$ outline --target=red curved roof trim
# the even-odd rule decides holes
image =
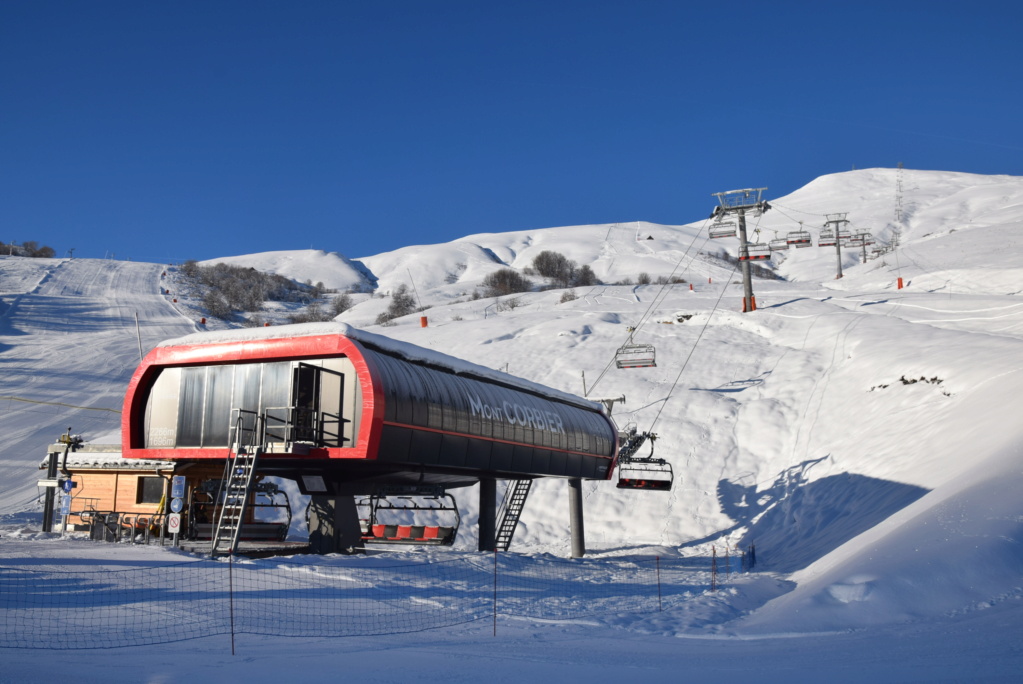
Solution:
[[[361,346],[354,340],[337,334],[286,338],[246,340],[196,345],[157,347],[146,356],[135,371],[127,389],[122,414],[122,451],[124,457],[163,460],[225,458],[227,449],[223,448],[161,449],[143,449],[143,426],[146,396],[161,368],[312,358],[347,357],[354,365],[362,392],[362,419],[355,447],[315,449],[307,456],[294,456],[292,458],[375,459],[383,426],[384,400],[377,369],[371,367],[372,361],[363,355]]]

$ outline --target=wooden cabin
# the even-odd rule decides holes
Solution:
[[[217,463],[187,465],[171,461],[123,458],[120,445],[80,444],[64,456],[65,445],[58,443],[50,447],[39,469],[46,470],[51,453],[58,457],[58,479],[72,481],[70,513],[67,520],[67,530],[90,531],[94,538],[112,540],[144,533],[159,535],[169,509],[172,476],[184,475],[186,484],[181,529],[183,538],[209,538],[216,513],[216,485],[222,477],[222,465]],[[250,538],[284,539],[290,520],[290,506],[285,495],[272,484],[257,483],[246,523]],[[287,522],[262,522],[257,519],[260,512],[267,507],[287,510]]]

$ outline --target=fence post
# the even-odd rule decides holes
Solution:
[[[715,592],[717,587],[717,565],[716,546],[712,546],[712,553],[711,576],[711,586],[710,588],[711,592]]]
[[[496,637],[497,619],[497,580],[498,576],[497,574],[498,554],[495,546],[494,553],[494,566],[493,589],[493,636]]]
[[[660,613],[662,610],[662,598],[661,579],[659,559],[659,556],[656,556],[657,583],[658,595],[658,609]]]
[[[235,631],[233,605],[233,551],[228,553],[229,565],[229,611],[230,621],[231,643],[231,653],[233,657],[235,654]]]

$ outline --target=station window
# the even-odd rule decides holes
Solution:
[[[163,477],[139,477],[138,480],[136,503],[143,504],[157,504],[163,499],[164,483]]]

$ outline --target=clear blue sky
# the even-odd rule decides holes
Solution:
[[[83,256],[169,261],[313,247],[360,258],[412,244],[444,242],[473,233],[635,220],[674,224],[703,219],[713,208],[712,192],[767,185],[769,198],[786,194],[823,174],[872,166],[1023,175],[1023,8],[1011,2],[672,2],[379,0],[319,2],[152,2],[3,0],[0,11],[0,240],[35,241]]]

